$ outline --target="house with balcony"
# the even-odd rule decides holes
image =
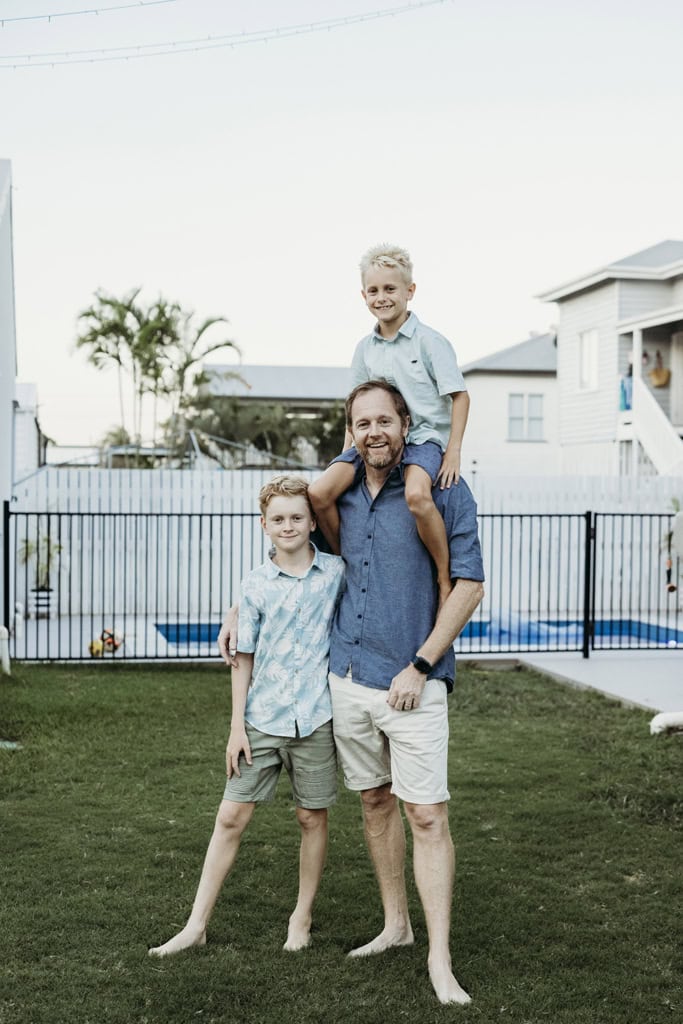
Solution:
[[[560,468],[562,473],[632,476],[683,476],[683,240],[667,240],[541,293],[540,299],[558,304],[557,353]]]

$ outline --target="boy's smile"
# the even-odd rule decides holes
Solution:
[[[362,295],[369,309],[377,318],[379,331],[383,338],[393,339],[409,315],[407,307],[415,292],[415,283],[407,284],[402,271],[398,268],[371,266],[366,273]]]

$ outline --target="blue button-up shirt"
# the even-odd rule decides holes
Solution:
[[[397,387],[405,399],[411,418],[408,441],[417,444],[435,440],[444,450],[450,438],[452,403],[450,394],[466,390],[466,384],[457,363],[455,352],[446,338],[422,322],[412,312],[399,329],[395,339],[387,342],[376,329],[359,342],[352,360],[352,387],[373,379],[384,378]]]
[[[408,665],[432,630],[437,611],[438,597],[434,566],[417,533],[416,522],[405,502],[402,465],[393,470],[379,494],[372,500],[364,476],[338,499],[341,523],[341,551],[346,564],[346,587],[339,604],[333,625],[330,653],[331,672],[343,677],[351,667],[353,681],[373,688],[388,689],[394,676]],[[433,499],[444,519],[450,547],[450,577],[482,581],[484,576],[477,526],[475,501],[463,478],[449,489],[433,489]],[[455,677],[455,657],[451,647],[436,664],[430,677],[443,679],[450,690]]]
[[[328,686],[328,664],[331,624],[340,591],[344,581],[344,565],[341,558],[314,550],[314,560],[303,577],[289,575],[269,560],[248,574],[242,582],[239,608],[238,651],[254,654],[254,667],[245,710],[245,719],[258,730],[277,736],[306,736],[333,717]]]

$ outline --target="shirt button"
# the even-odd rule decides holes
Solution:
[[[369,564],[369,562],[368,561],[364,561],[364,566],[368,566]]]
[[[368,536],[367,534],[367,539],[372,539],[372,535],[370,533]]]
[[[357,616],[358,619],[361,619],[363,615],[359,614]]]
[[[358,645],[360,641],[357,638],[354,642],[355,645]]]
[[[366,588],[361,588],[361,592],[364,593],[366,592]]]

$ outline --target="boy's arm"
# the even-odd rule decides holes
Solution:
[[[436,480],[440,482],[441,489],[450,487],[453,483],[458,484],[460,477],[460,465],[462,441],[467,421],[470,404],[468,391],[461,391],[451,394],[452,402],[451,425],[449,441],[444,453],[440,470]]]
[[[240,777],[239,764],[239,758],[242,753],[248,764],[252,765],[252,757],[249,742],[247,737],[244,716],[248,691],[252,676],[254,657],[253,653],[240,652],[239,660],[232,672],[232,707],[231,728],[226,750],[226,771],[228,779],[234,774]]]

